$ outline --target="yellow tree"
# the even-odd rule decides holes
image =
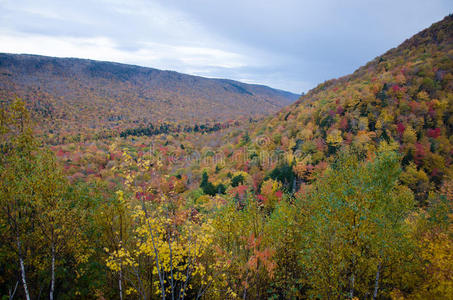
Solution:
[[[71,257],[80,262],[85,262],[89,254],[81,232],[83,214],[81,210],[75,210],[77,200],[67,194],[67,183],[53,155],[41,147],[32,136],[28,113],[22,101],[15,101],[8,109],[2,111],[1,133],[2,133],[0,177],[0,231],[12,251],[18,260],[24,292],[24,298],[29,299],[34,294],[29,284],[29,278],[34,277],[42,289],[42,284],[49,282],[49,298],[54,299],[56,276],[56,267],[59,262],[64,262],[67,257]],[[51,276],[44,276],[44,281],[39,275],[42,271]],[[51,272],[44,272],[49,268]]]
[[[151,155],[144,158],[134,158],[129,154],[123,153],[123,163],[119,169],[119,173],[123,176],[127,193],[130,197],[124,198],[132,210],[133,228],[130,239],[130,243],[119,243],[114,250],[106,249],[110,254],[106,262],[108,267],[115,272],[125,272],[125,277],[131,286],[125,293],[138,293],[142,299],[150,299],[156,294],[162,298],[183,299],[189,293],[195,297],[201,297],[213,285],[215,274],[203,261],[212,242],[212,227],[208,220],[204,220],[200,217],[194,218],[190,210],[184,208],[181,197],[172,191],[163,192],[157,187],[148,183],[160,175],[158,171],[162,162]],[[194,278],[197,278],[198,291],[194,291]],[[119,191],[118,194],[123,198],[123,192]]]
[[[32,224],[34,212],[30,203],[29,196],[33,194],[33,190],[30,182],[32,178],[34,165],[34,158],[33,151],[36,147],[36,143],[33,139],[31,130],[29,126],[29,115],[22,101],[17,100],[7,107],[3,106],[1,109],[1,119],[0,126],[2,138],[1,143],[2,152],[0,170],[0,196],[1,216],[0,220],[3,237],[8,237],[7,241],[15,241],[9,247],[16,255],[19,263],[22,283],[24,290],[25,298],[30,300],[30,293],[27,278],[25,262],[28,243],[25,243],[28,235],[34,230]]]
[[[36,157],[34,173],[40,176],[34,176],[30,182],[34,192],[29,198],[36,213],[34,217],[34,221],[36,225],[35,240],[45,248],[46,257],[50,259],[45,259],[42,267],[47,266],[50,260],[50,281],[49,298],[53,300],[54,296],[56,279],[56,268],[58,264],[65,264],[68,257],[73,257],[77,263],[82,263],[86,262],[92,251],[82,232],[84,225],[86,213],[77,206],[78,199],[74,198],[71,194],[67,192],[67,182],[53,155],[43,150],[40,155]]]

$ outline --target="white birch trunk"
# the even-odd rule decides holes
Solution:
[[[18,248],[19,258],[21,273],[22,281],[24,289],[26,300],[30,300],[30,294],[29,296],[28,286],[26,280],[26,274],[25,270],[24,261],[22,257],[21,248],[21,243],[18,235],[17,240],[17,244]]]
[[[53,300],[54,298],[55,279],[55,246],[53,242],[52,241],[52,246],[51,253],[52,251],[51,266],[51,281],[50,292],[49,296],[50,300]]]

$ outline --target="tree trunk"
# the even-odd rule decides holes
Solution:
[[[149,215],[142,197],[140,197],[140,199],[142,206],[142,210],[144,211],[145,215],[146,222],[148,226],[150,233],[151,238],[154,252],[155,256],[155,260],[159,278],[161,289],[161,295],[163,300],[167,299],[166,298],[165,288],[164,283],[164,279],[161,269],[160,271],[159,259],[159,255],[157,247],[155,241],[152,228],[150,224],[148,219]]]
[[[245,300],[247,295],[247,291],[248,279],[248,270],[247,272],[245,282],[243,297],[243,300]]]
[[[120,300],[123,300],[122,282],[122,268],[120,268],[119,279],[118,285],[119,283],[119,288]]]
[[[118,285],[119,283],[119,288],[120,300],[123,300],[123,294],[122,283],[123,279],[122,266],[122,259],[120,259],[120,267],[119,280]],[[123,239],[123,235],[122,233],[123,231],[123,226],[122,215],[120,212],[120,244],[122,248]]]
[[[350,299],[353,299],[354,295],[354,289],[355,277],[353,273],[351,276],[351,281],[350,285],[351,283],[350,292]]]
[[[17,289],[17,287],[19,283],[19,281],[16,281],[16,283],[13,291],[10,290],[9,293],[9,300],[12,300],[13,299]]]
[[[30,294],[29,296],[28,286],[26,280],[26,275],[23,257],[22,258],[21,246],[21,242],[19,238],[19,236],[17,236],[17,242],[19,258],[21,272],[22,280],[23,285],[25,294],[26,300],[30,300]]]
[[[375,285],[373,296],[373,300],[375,300],[377,298],[379,286],[379,281],[380,273],[381,263],[379,262],[376,274]]]
[[[23,287],[24,287],[25,295],[27,300],[30,300],[30,298],[27,284],[26,279],[25,267],[24,266],[23,258],[20,256],[19,258],[21,271]]]
[[[55,247],[54,242],[52,242],[51,255],[52,255],[51,262],[51,283],[49,299],[52,300],[54,299],[55,278]]]

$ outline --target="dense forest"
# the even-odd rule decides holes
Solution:
[[[130,128],[163,122],[178,122],[192,127],[195,123],[216,122],[225,122],[239,118],[257,118],[269,113],[275,113],[284,106],[297,100],[298,95],[260,85],[247,84],[231,80],[206,78],[174,72],[123,64],[71,58],[57,58],[33,55],[0,54],[0,99],[11,101],[18,97],[24,100],[33,113],[32,117],[38,125],[35,131],[48,141],[62,143],[87,139],[112,136]]]
[[[6,299],[260,299],[453,299],[453,19],[450,15],[347,76],[322,83],[291,105],[264,119],[219,122],[129,123],[114,134],[51,140],[43,132],[32,102],[22,99],[5,99],[0,106],[0,266],[0,295]],[[74,137],[79,129],[69,127],[57,134]]]

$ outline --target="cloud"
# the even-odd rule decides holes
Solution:
[[[356,0],[335,1],[329,0],[305,0],[255,1],[240,0],[220,1],[195,0],[189,1],[161,0],[160,3],[172,9],[181,11],[195,19],[205,27],[210,29],[238,44],[248,44],[273,54],[274,66],[281,65],[284,70],[299,68],[298,73],[302,81],[318,83],[331,78],[348,74],[375,57],[396,46],[417,32],[440,20],[446,15],[452,12],[453,2],[438,0],[427,1],[419,0],[372,0],[368,1]]]
[[[27,34],[20,35],[4,33],[0,35],[0,51],[19,53],[30,53],[60,57],[75,57],[146,65],[155,66],[166,69],[168,63],[175,65],[179,64],[188,69],[201,66],[205,67],[208,69],[213,67],[224,68],[239,68],[245,65],[245,58],[238,54],[217,49],[173,45],[154,43],[146,43],[141,47],[134,50],[129,50],[121,49],[114,41],[109,38],[103,37],[83,38],[61,37],[46,36]]]
[[[259,83],[300,93],[325,80],[347,74],[376,56],[397,45],[407,38],[451,12],[453,4],[446,0],[361,1],[357,0],[334,1],[320,0],[288,0],[274,1],[240,0],[219,1],[201,0],[180,1],[176,0],[90,0],[68,1],[46,0],[0,0],[0,51],[5,52],[38,54],[63,57],[78,57],[114,61],[177,71],[210,77],[224,77],[252,83]]]

